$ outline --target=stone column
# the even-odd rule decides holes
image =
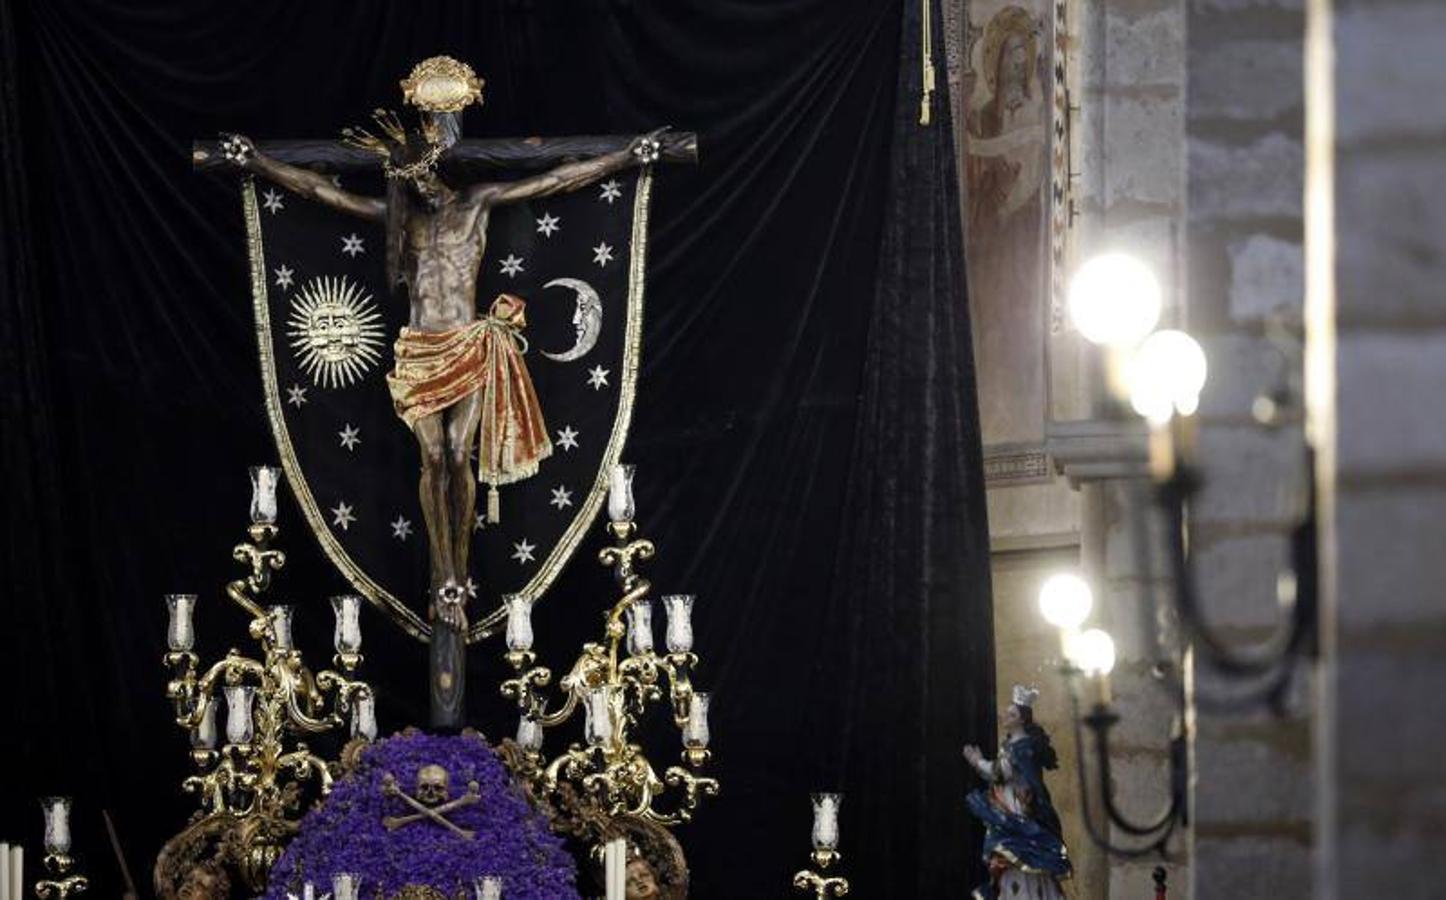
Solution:
[[[1323,443],[1324,556],[1323,683],[1319,699],[1319,840],[1317,897],[1441,897],[1446,841],[1446,805],[1440,758],[1446,735],[1442,697],[1446,674],[1446,380],[1446,89],[1446,3],[1430,0],[1310,0],[1308,243],[1311,411]]]

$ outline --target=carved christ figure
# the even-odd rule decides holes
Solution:
[[[393,114],[378,112],[376,118],[386,137],[348,128],[347,141],[381,154],[389,181],[386,198],[362,196],[343,190],[322,174],[270,159],[244,137],[231,135],[222,143],[227,157],[247,171],[337,210],[385,225],[388,287],[406,292],[411,316],[395,344],[395,367],[386,379],[398,414],[416,435],[421,455],[420,498],[430,553],[429,616],[460,633],[466,631],[465,590],[477,487],[468,463],[472,446],[478,446],[478,479],[489,483],[489,517],[496,519],[496,486],[530,477],[552,448],[517,341],[525,323],[524,301],[509,294],[498,295],[486,315],[478,316],[477,277],[486,247],[489,216],[494,207],[575,190],[635,163],[653,161],[662,130],[636,139],[625,149],[588,160],[563,164],[543,174],[515,181],[451,186],[436,174],[437,160],[459,139],[461,110],[481,98],[481,83],[469,66],[445,56],[421,62],[402,83],[406,100],[420,110],[422,133],[407,132]]]

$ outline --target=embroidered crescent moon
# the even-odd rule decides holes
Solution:
[[[592,350],[598,339],[601,329],[603,308],[601,300],[595,289],[581,279],[559,278],[546,283],[543,289],[558,286],[571,288],[576,293],[576,307],[572,322],[576,327],[576,342],[574,347],[562,353],[550,353],[543,350],[543,355],[552,360],[560,362],[569,362],[579,359]]]

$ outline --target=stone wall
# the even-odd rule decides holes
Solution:
[[[1446,285],[1446,94],[1446,5],[1437,0],[1311,0],[1312,53],[1334,77],[1334,93],[1323,82],[1312,86],[1310,170],[1310,309],[1312,414],[1325,450],[1321,480],[1326,504],[1324,678],[1319,717],[1319,898],[1442,896],[1441,860],[1446,857],[1446,800],[1437,752],[1446,742],[1441,688],[1446,682],[1446,539],[1441,538],[1446,512],[1446,310],[1442,285]]]
[[[1279,626],[1276,578],[1285,561],[1285,535],[1305,498],[1302,434],[1298,416],[1265,429],[1251,414],[1256,396],[1298,382],[1303,295],[1304,13],[1301,0],[1188,0],[1186,123],[1188,197],[1186,308],[1182,323],[1206,346],[1211,376],[1201,402],[1199,448],[1207,485],[1192,516],[1190,536],[1200,575],[1199,585],[1212,626],[1238,646],[1263,640]],[[1263,710],[1226,716],[1198,715],[1194,751],[1193,896],[1306,897],[1311,884],[1312,747],[1309,709],[1302,690],[1284,719]],[[1206,664],[1196,664],[1197,690],[1203,694],[1227,694],[1230,687]],[[1267,336],[1273,329],[1286,339],[1284,355]]]

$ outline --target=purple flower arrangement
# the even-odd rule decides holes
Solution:
[[[273,868],[266,900],[286,900],[289,894],[301,896],[304,882],[316,884],[318,896],[330,892],[333,874],[349,872],[360,875],[361,897],[389,896],[409,884],[430,886],[452,897],[464,888],[470,898],[473,880],[484,875],[502,876],[505,900],[577,900],[576,865],[543,815],[533,808],[497,755],[478,733],[440,737],[410,730],[368,747],[356,770],[335,784],[331,794],[303,817],[298,834]],[[414,813],[402,798],[383,795],[383,777],[390,773],[404,792],[415,795],[418,770],[427,765],[440,765],[450,774],[450,799],[462,796],[471,780],[479,784],[481,801],[444,814],[455,826],[475,832],[470,841],[435,821],[425,819],[388,831],[382,818]]]

